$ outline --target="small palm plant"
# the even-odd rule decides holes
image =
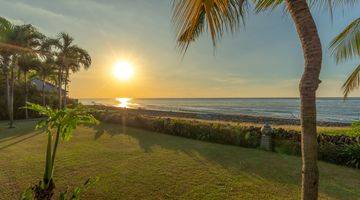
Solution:
[[[44,200],[51,199],[54,193],[55,184],[54,183],[53,178],[55,159],[58,146],[60,139],[67,141],[71,138],[73,132],[79,124],[95,124],[99,122],[90,114],[80,107],[77,107],[73,109],[67,108],[58,110],[56,109],[52,109],[49,107],[44,107],[40,105],[31,103],[27,103],[27,109],[35,111],[42,115],[48,117],[42,120],[36,125],[36,129],[43,129],[47,136],[46,160],[45,165],[45,170],[43,180],[39,184],[32,188],[34,195],[35,199],[40,199]]]

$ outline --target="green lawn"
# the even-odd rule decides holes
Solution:
[[[202,142],[130,128],[123,128],[119,125],[107,124],[101,124],[96,128],[80,127],[70,142],[62,143],[58,153],[55,175],[55,179],[58,189],[64,189],[67,185],[71,187],[78,185],[91,176],[99,176],[100,180],[96,188],[87,192],[83,199],[299,199],[300,191],[300,158],[257,150]],[[36,183],[42,177],[44,158],[45,136],[33,130],[34,122],[20,122],[15,129],[6,129],[4,123],[0,123],[0,199],[14,199],[18,197],[20,192],[30,184]],[[325,199],[360,199],[360,170],[353,169],[320,162],[320,198]]]

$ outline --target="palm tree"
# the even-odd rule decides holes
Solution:
[[[40,61],[37,55],[31,54],[25,54],[20,57],[18,62],[19,68],[19,72],[23,72],[24,76],[25,99],[24,106],[25,106],[28,101],[28,83],[27,79],[28,73],[29,71],[34,69],[38,66],[40,65]],[[25,113],[25,118],[28,119],[28,111],[27,107],[25,107]]]
[[[335,57],[337,63],[341,63],[345,61],[353,59],[360,56],[360,18],[357,18],[349,25],[336,37],[335,37],[331,43],[330,48],[334,57]],[[344,96],[346,99],[350,92],[359,87],[360,83],[360,63],[355,69],[348,77],[342,87]]]
[[[14,127],[13,123],[14,118],[13,107],[15,74],[15,70],[18,69],[18,62],[20,57],[25,53],[34,53],[36,48],[40,45],[40,42],[43,37],[43,35],[37,31],[37,29],[31,25],[14,25],[4,18],[0,18],[0,47],[2,51],[7,52],[8,55],[10,55],[10,65],[8,66],[10,75],[8,87],[7,97],[9,118],[10,120],[9,127],[12,128]]]
[[[1,61],[1,65],[2,71],[5,77],[5,81],[6,95],[6,100],[7,106],[9,109],[10,104],[9,100],[10,96],[10,82],[9,69],[11,60],[11,56],[8,51],[6,51],[0,50]],[[10,116],[9,117],[10,119]]]
[[[91,58],[89,54],[84,49],[80,48],[75,45],[73,45],[67,58],[68,58],[69,62],[65,69],[65,76],[64,85],[65,85],[64,89],[67,95],[67,88],[69,81],[70,74],[71,72],[74,73],[78,72],[81,68],[82,66],[84,69],[88,69],[90,67],[91,63]],[[65,94],[64,99],[64,103],[63,103],[66,107],[67,101],[67,97]]]
[[[2,60],[2,66],[5,77],[6,83],[6,99],[8,110],[8,114],[10,122],[8,126],[13,127],[13,113],[12,106],[13,102],[11,98],[11,89],[10,80],[11,56],[12,56],[9,50],[7,49],[2,48],[1,50]],[[14,27],[9,21],[4,18],[0,17],[0,42],[2,43],[7,42],[11,35],[14,29]]]
[[[49,79],[51,77],[55,74],[56,64],[53,58],[49,56],[46,56],[44,61],[39,64],[36,69],[36,73],[39,78],[41,79],[42,83],[42,105],[45,106],[46,104],[46,98],[45,85],[46,83]]]
[[[322,48],[316,25],[312,16],[308,3],[322,6],[327,5],[331,8],[334,4],[336,0],[253,0],[257,12],[274,8],[280,5],[285,5],[286,9],[290,14],[294,23],[302,46],[305,63],[304,70],[299,86],[301,104],[301,108],[302,152],[302,199],[317,199],[319,180],[319,176],[317,164],[317,142],[316,119],[316,92],[321,82],[319,78],[322,60]],[[196,40],[203,32],[207,31],[210,33],[214,47],[225,31],[233,32],[237,30],[244,17],[250,1],[246,0],[174,0],[173,15],[173,21],[177,34],[177,40],[179,48],[185,53],[190,43]],[[337,0],[340,3],[356,3],[352,0],[345,1],[341,0]]]
[[[58,84],[58,88],[59,108],[62,108],[62,103],[63,105],[62,98],[63,98],[62,91],[63,85],[65,85],[65,91],[67,86],[70,70],[73,69],[80,68],[82,66],[86,69],[91,65],[91,59],[88,53],[83,49],[74,44],[73,43],[74,39],[67,33],[61,32],[56,39],[51,39],[47,41],[48,46],[52,46],[55,47],[58,67],[57,72],[58,70],[58,78],[57,82]],[[66,93],[64,98],[66,99]]]

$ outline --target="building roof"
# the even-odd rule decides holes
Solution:
[[[45,92],[57,92],[58,88],[58,87],[48,82],[45,82],[44,88]],[[31,84],[35,86],[37,90],[42,91],[43,83],[43,81],[39,79],[35,78],[31,80]],[[63,88],[62,91],[64,93],[66,92]]]

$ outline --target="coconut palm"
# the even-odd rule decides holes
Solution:
[[[90,67],[91,63],[91,58],[89,54],[84,49],[80,48],[75,45],[73,45],[70,51],[68,58],[69,62],[67,66],[65,68],[64,89],[66,92],[67,95],[67,92],[70,74],[71,72],[74,73],[78,72],[81,68],[82,66],[84,69],[88,69]],[[65,95],[63,104],[66,105],[67,103],[67,96]]]
[[[336,3],[355,3],[355,0],[308,0],[255,0],[251,1],[245,0],[174,0],[173,21],[177,35],[177,42],[180,49],[185,53],[190,43],[194,41],[204,32],[208,31],[215,46],[225,31],[232,32],[236,31],[239,27],[240,22],[244,19],[249,3],[254,2],[255,6],[257,12],[270,9],[271,10],[280,5],[284,5],[291,16],[296,28],[303,50],[305,63],[304,70],[299,86],[300,93],[301,107],[302,151],[302,199],[317,199],[319,179],[317,163],[317,143],[316,120],[316,92],[321,82],[319,78],[322,60],[322,48],[316,25],[310,11],[309,4],[322,6],[329,5],[330,9]]]
[[[2,68],[5,76],[6,84],[6,99],[8,110],[8,114],[10,122],[8,126],[13,127],[13,107],[12,109],[13,102],[11,98],[11,91],[10,76],[12,77],[13,73],[14,72],[11,70],[11,58],[12,56],[11,51],[7,50],[9,49],[1,48],[0,51],[1,51],[2,61]],[[7,42],[11,34],[14,29],[14,27],[9,21],[4,18],[0,17],[0,43],[3,44]],[[11,76],[9,71],[12,71]]]
[[[5,68],[9,68],[10,78],[8,86],[7,98],[8,106],[8,110],[10,122],[9,126],[10,128],[14,127],[13,122],[13,115],[14,117],[13,108],[15,74],[15,70],[18,69],[18,61],[21,56],[25,53],[34,53],[36,48],[40,45],[40,42],[43,37],[43,35],[37,31],[37,29],[31,25],[14,25],[4,18],[0,18],[0,47],[1,51],[5,52],[9,55],[11,60],[10,65]]]
[[[48,46],[51,46],[55,48],[58,67],[57,71],[58,75],[58,81],[57,79],[58,87],[59,108],[62,108],[62,96],[63,98],[62,92],[63,84],[66,88],[71,68],[76,68],[82,66],[86,69],[91,65],[91,59],[88,53],[83,49],[79,47],[73,43],[74,39],[68,34],[63,32],[59,34],[57,39],[51,39],[47,41]],[[65,98],[66,100],[66,93]]]
[[[337,63],[341,63],[345,61],[353,59],[360,56],[360,18],[357,18],[349,25],[336,37],[335,37],[331,43],[330,48],[334,57],[335,57]],[[360,63],[355,69],[348,77],[342,87],[344,96],[346,99],[350,92],[359,87],[360,83]]]
[[[10,95],[10,77],[9,68],[11,61],[11,54],[7,51],[0,50],[1,64],[0,62],[1,66],[2,72],[5,78],[6,102],[8,109],[10,105],[9,99]]]
[[[24,77],[25,100],[24,105],[25,106],[28,101],[28,79],[28,72],[37,68],[41,63],[38,56],[33,54],[25,54],[20,57],[18,61],[19,71],[23,73]],[[28,109],[25,107],[25,118],[28,119]]]
[[[44,61],[39,64],[36,69],[36,75],[41,79],[42,83],[42,105],[45,106],[46,104],[46,98],[45,85],[54,74],[55,76],[56,70],[56,65],[55,61],[52,57],[48,56],[46,56]]]

